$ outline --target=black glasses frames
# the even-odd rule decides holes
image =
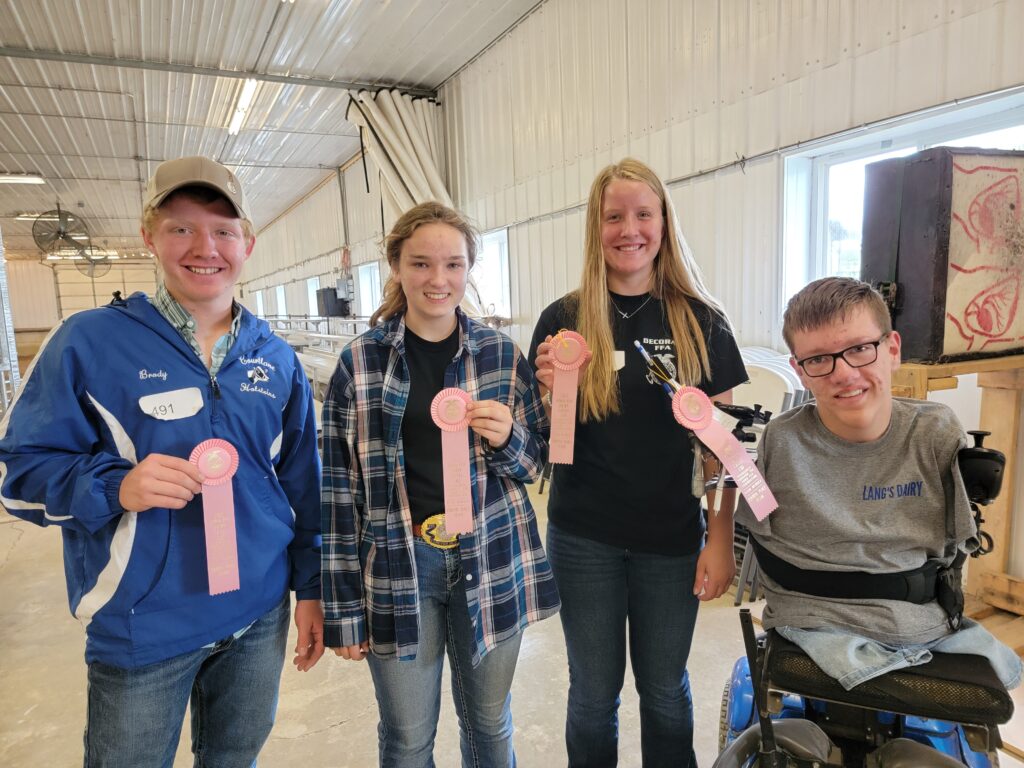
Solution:
[[[842,358],[846,364],[852,368],[864,367],[875,362],[878,356],[878,346],[891,334],[885,333],[877,340],[857,343],[836,353],[823,353],[806,357],[796,361],[807,376],[814,378],[824,377],[829,375],[834,371],[837,359]]]

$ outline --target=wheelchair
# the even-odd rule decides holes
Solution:
[[[713,768],[823,768],[830,766],[874,768],[929,768],[998,766],[997,750],[1001,743],[998,726],[1010,720],[1014,705],[986,659],[979,656],[935,653],[928,664],[902,669],[868,681],[848,691],[819,668],[799,647],[771,631],[756,640],[748,608],[740,611],[748,657],[737,660],[723,698],[720,726],[720,754]]]
[[[847,690],[822,671],[800,648],[771,630],[756,639],[749,609],[739,611],[746,656],[737,661],[723,695],[719,737],[720,754],[713,768],[825,768],[830,765],[854,768],[984,768],[998,765],[999,729],[1013,714],[1013,702],[986,659],[980,656],[934,653],[930,663],[890,672]],[[1005,459],[1001,453],[982,447],[984,433],[974,432],[975,446],[961,450],[959,463],[978,526],[984,522],[978,509],[998,496]],[[991,539],[979,532],[982,543],[978,555],[991,550]]]

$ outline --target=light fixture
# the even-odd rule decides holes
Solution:
[[[58,217],[54,215],[52,216],[43,216],[43,214],[31,213],[21,213],[14,217],[16,221],[29,221],[33,222],[40,218],[44,221],[57,221]]]
[[[245,80],[242,90],[236,103],[228,129],[229,135],[237,135],[253,100],[258,83],[258,81],[250,78]]]
[[[0,172],[0,183],[17,184],[44,184],[45,180],[38,174],[10,173]]]

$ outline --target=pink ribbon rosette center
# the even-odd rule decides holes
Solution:
[[[761,521],[777,508],[778,504],[761,474],[741,443],[724,427],[713,419],[713,404],[705,393],[693,387],[681,387],[673,396],[672,407],[675,418],[682,426],[693,431],[701,442],[719,458],[734,480],[757,519]]]
[[[234,446],[225,440],[211,439],[201,443],[193,449],[189,460],[203,475],[202,495],[209,590],[210,596],[236,590],[240,587],[233,492],[231,480],[239,465],[238,453]]]
[[[572,331],[562,330],[551,340],[554,375],[551,396],[551,424],[549,446],[549,459],[550,463],[569,464],[573,463],[576,407],[578,391],[580,370],[586,361],[589,349],[585,340],[580,334]]]
[[[445,388],[437,394],[430,405],[433,422],[442,430],[442,457],[445,510],[445,527],[449,533],[469,533],[473,530],[472,504],[468,431],[469,422],[468,405],[473,401],[468,393],[458,388]]]

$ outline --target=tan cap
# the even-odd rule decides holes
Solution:
[[[240,182],[232,171],[217,162],[203,156],[195,156],[166,161],[160,164],[147,183],[143,208],[158,207],[171,193],[183,187],[193,185],[209,187],[221,193],[231,202],[240,218],[252,221]]]

